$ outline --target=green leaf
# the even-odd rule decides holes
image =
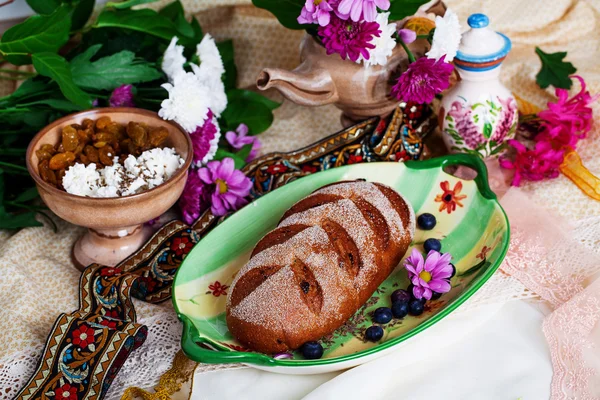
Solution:
[[[229,103],[227,108],[222,114],[222,119],[225,120],[226,124],[229,129],[235,129],[239,124],[243,123],[247,125],[251,134],[255,135],[263,132],[271,126],[274,118],[271,109],[261,102],[249,102],[242,99],[238,99]]]
[[[239,151],[235,153],[239,158],[245,161],[248,157],[252,150],[253,146],[253,144],[248,144],[244,146],[243,146]]]
[[[191,38],[195,38],[195,30],[191,23],[188,23],[185,18],[185,14],[184,9],[180,1],[177,0],[164,7],[159,11],[159,15],[163,16],[174,22],[177,31],[183,35]],[[192,20],[196,20],[193,17]]]
[[[27,189],[22,192],[16,197],[15,202],[22,203],[30,201],[37,198],[39,195],[38,191],[36,186],[34,186]]]
[[[0,124],[22,127],[23,125],[28,126],[33,130],[39,130],[48,124],[51,112],[48,110],[38,110],[27,108],[7,108],[5,109],[0,109]],[[0,136],[4,135],[8,130],[3,125],[3,129],[0,129]]]
[[[29,55],[33,53],[44,52],[56,52],[68,41],[70,28],[69,7],[63,6],[58,8],[50,16],[40,15],[36,15],[29,18],[22,23],[14,26],[5,32],[0,41],[0,53],[7,55],[7,59],[11,62],[18,64],[26,64],[30,62]],[[15,58],[10,56],[15,54]]]
[[[408,16],[411,16],[415,14],[419,7],[428,2],[430,0],[392,0],[389,10],[390,14],[389,21],[395,21],[400,20]]]
[[[8,213],[4,212],[4,215],[0,214],[0,229],[18,229],[26,227],[33,227],[42,226],[44,225],[35,219],[36,212],[29,212],[13,214]]]
[[[195,17],[192,17],[190,24],[194,33],[193,38],[196,43],[199,43],[202,39],[204,35],[203,36],[203,31],[198,21]]]
[[[44,97],[51,92],[52,85],[38,77],[36,78],[30,78],[23,82],[11,95],[0,98],[0,107],[6,107],[10,105],[15,105],[25,99],[38,96],[43,98]]]
[[[144,61],[136,60],[134,52],[126,51],[122,51],[113,55],[101,58],[92,62],[90,60],[98,51],[102,45],[94,45],[76,57],[71,62],[71,71],[75,84],[84,89],[109,90],[113,90],[118,87],[125,84],[133,84],[152,81],[160,78],[163,74],[149,63]]]
[[[231,89],[235,89],[237,82],[237,69],[234,58],[234,48],[232,40],[227,40],[222,42],[217,43],[217,47],[221,56],[225,70],[223,78],[225,89],[227,91]]]
[[[259,8],[265,9],[273,14],[279,21],[282,25],[289,29],[301,30],[305,29],[308,25],[302,25],[297,22],[297,19],[300,14],[305,2],[304,0],[252,0],[252,3]]]
[[[33,64],[39,74],[52,78],[58,84],[63,95],[72,102],[84,108],[90,108],[92,103],[91,97],[77,86],[73,80],[68,62],[62,57],[56,54],[44,52],[44,53],[32,54]]]
[[[95,0],[79,0],[74,9],[71,20],[72,20],[72,24],[71,29],[76,30],[83,28],[85,26],[93,12],[95,4]]]
[[[108,2],[105,7],[110,7],[118,9],[127,9],[137,5],[157,2],[159,0],[124,0],[126,1],[118,2]]]
[[[234,89],[227,92],[228,103],[240,100],[250,102],[256,102],[261,103],[268,107],[270,110],[274,110],[278,108],[281,104],[271,100],[264,96],[260,94],[253,91],[240,89]]]
[[[164,16],[158,14],[155,10],[143,9],[141,10],[107,10],[101,13],[95,26],[101,28],[113,27],[138,31],[164,39],[169,40],[178,33],[174,23]]]
[[[56,110],[67,112],[71,112],[80,111],[84,109],[82,106],[75,104],[70,101],[63,99],[49,98],[51,99],[45,99],[39,100],[32,102],[26,104],[29,106],[42,105],[46,105]]]
[[[491,136],[492,132],[492,127],[491,123],[487,122],[486,122],[483,127],[483,134],[485,138],[489,138]]]
[[[566,52],[560,52],[549,54],[545,53],[538,47],[536,47],[536,53],[539,57],[542,63],[542,68],[536,76],[536,80],[539,86],[544,89],[551,85],[557,88],[570,89],[572,83],[570,75],[574,74],[577,70],[572,63],[563,61],[567,54]]]
[[[219,148],[216,153],[214,159],[215,161],[219,161],[224,159],[227,158],[232,158],[234,161],[235,167],[236,169],[240,169],[244,167],[246,165],[245,158],[241,158],[238,154],[234,153],[232,153],[221,148]]]
[[[27,4],[38,14],[44,14],[48,15],[53,13],[61,4],[61,0],[26,0]]]

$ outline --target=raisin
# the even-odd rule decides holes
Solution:
[[[83,150],[85,155],[86,155],[90,162],[98,162],[99,160],[99,152],[94,146],[88,145]]]
[[[91,141],[92,133],[92,131],[90,130],[83,130],[79,129],[81,130],[77,130],[77,133],[80,143],[87,144]]]
[[[57,186],[57,179],[55,173],[49,167],[49,162],[48,160],[44,160],[39,164],[38,169],[40,175],[43,180],[48,183],[54,186]]]
[[[49,168],[52,170],[57,170],[65,168],[69,165],[69,156],[65,153],[60,153],[55,155],[50,159],[49,164]],[[73,155],[73,152],[69,154]]]
[[[41,146],[40,149],[41,150],[45,151],[51,154],[52,155],[56,154],[56,151],[55,146],[54,146],[50,144],[45,144]]]
[[[94,139],[98,142],[110,143],[114,141],[115,140],[115,136],[111,133],[107,132],[100,132],[95,135]]]
[[[66,173],[66,169],[61,169],[56,172],[57,179],[57,186],[62,189],[64,189],[62,183],[64,177]]]
[[[90,119],[84,119],[81,124],[83,128],[87,130],[87,129],[91,129],[93,130],[94,125],[94,121]]]
[[[64,153],[65,151],[64,147],[63,147],[62,143],[60,143],[56,151],[58,153]]]
[[[71,126],[65,126],[62,131],[62,142],[63,148],[67,151],[74,151],[77,146],[79,141],[76,129]]]
[[[106,166],[112,166],[113,164],[113,157],[115,156],[115,152],[111,145],[107,145],[98,150],[100,162]]]
[[[94,147],[97,147],[95,148],[100,149],[106,146],[107,144],[108,143],[103,141],[99,141],[94,143]]]
[[[97,129],[102,130],[104,130],[111,122],[111,121],[110,117],[106,116],[102,116],[104,117],[101,117],[97,120],[95,125]]]
[[[157,128],[150,130],[149,135],[149,141],[151,146],[154,147],[160,147],[168,137],[168,130],[163,127],[159,127],[161,128]]]
[[[137,147],[142,147],[146,145],[148,140],[147,130],[141,125],[137,123],[133,122],[129,122],[127,129],[127,134],[129,137]]]
[[[79,162],[80,162],[86,166],[90,163],[89,157],[84,154],[79,154]]]
[[[40,149],[36,150],[36,152],[38,159],[38,161],[41,162],[46,160],[50,160],[52,158],[53,154],[52,154],[47,151]]]

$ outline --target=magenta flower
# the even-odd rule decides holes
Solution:
[[[407,102],[414,102],[420,104],[431,103],[436,95],[449,87],[449,82],[453,69],[453,65],[444,61],[446,56],[442,56],[438,61],[424,57],[418,59],[409,65],[408,69],[398,78],[397,82],[392,88],[391,94],[399,100]]]
[[[548,102],[548,109],[538,113],[542,125],[545,129],[539,140],[553,140],[563,145],[567,145],[575,148],[577,144],[578,140],[585,138],[592,127],[593,121],[593,116],[592,109],[588,106],[599,97],[597,96],[593,97],[586,90],[586,85],[584,80],[579,76],[572,76],[581,82],[581,91],[570,99],[568,91],[564,89],[557,88],[555,92],[558,99],[556,103]]]
[[[537,181],[549,178],[556,178],[559,174],[559,167],[564,159],[564,150],[555,150],[550,142],[546,141],[537,142],[533,150],[529,150],[523,144],[513,139],[506,142],[516,150],[516,154],[514,160],[512,161],[505,157],[499,159],[500,167],[507,169],[515,169],[515,174],[512,183],[513,186],[520,186],[522,179]]]
[[[401,40],[406,44],[409,44],[413,42],[417,39],[417,35],[415,31],[408,29],[403,28],[398,30],[398,35]]]
[[[249,131],[247,125],[241,123],[235,131],[230,131],[226,132],[225,137],[228,142],[234,149],[239,150],[247,145],[252,144],[252,149],[245,161],[248,162],[252,161],[256,156],[261,146],[259,139],[255,136],[248,136]]]
[[[325,26],[329,24],[330,20],[330,13],[334,10],[327,0],[306,0],[305,4],[301,11],[301,15],[297,19],[298,23],[303,24],[312,24],[316,22],[321,26]]]
[[[413,296],[418,299],[424,298],[430,300],[432,296],[432,292],[443,293],[449,292],[451,288],[449,281],[454,270],[450,264],[451,256],[449,253],[442,254],[432,249],[424,259],[420,251],[413,247],[411,254],[404,262],[405,267],[408,273],[409,279],[413,285]]]
[[[114,89],[110,97],[109,102],[110,107],[135,107],[133,99],[132,85],[122,85]]]
[[[338,12],[344,15],[349,15],[353,22],[357,22],[363,20],[370,22],[375,21],[377,14],[377,7],[383,10],[388,10],[390,6],[390,0],[341,0],[338,7]]]
[[[199,176],[199,170],[190,169],[184,190],[179,200],[179,205],[184,221],[189,225],[193,224],[205,210],[209,208],[206,186]]]
[[[235,211],[247,203],[246,197],[249,195],[252,184],[251,180],[244,175],[241,171],[235,169],[233,158],[226,158],[221,161],[213,161],[208,163],[206,168],[202,168],[197,172],[203,183],[210,186],[207,192],[210,196],[211,210],[215,216],[222,216],[226,214],[230,211]]]
[[[194,163],[198,166],[205,164],[213,158],[218,148],[218,142],[220,137],[220,133],[217,124],[215,123],[214,116],[211,110],[209,109],[207,116],[203,125],[197,127],[195,131],[190,134],[193,146],[194,156]]]
[[[339,53],[343,59],[348,59],[355,61],[362,55],[364,59],[369,59],[370,55],[368,49],[372,49],[376,47],[371,42],[374,37],[379,37],[381,33],[378,22],[359,22],[345,21],[337,17],[332,17],[330,24],[324,27],[319,27],[319,33],[328,54]]]

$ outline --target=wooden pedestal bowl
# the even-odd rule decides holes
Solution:
[[[187,172],[193,157],[192,143],[188,134],[177,124],[162,120],[155,112],[134,108],[99,108],[70,115],[56,121],[47,126],[34,137],[28,148],[26,157],[27,167],[37,186],[40,196],[47,206],[57,215],[68,222],[89,228],[87,232],[78,239],[73,248],[72,255],[75,264],[80,270],[93,263],[111,266],[116,265],[137,250],[150,237],[151,231],[144,223],[158,217],[175,204],[184,189],[187,177]],[[164,146],[175,148],[178,154],[185,159],[185,164],[166,182],[152,189],[134,195],[112,198],[93,198],[74,195],[56,188],[42,180],[38,172],[38,158],[35,151],[45,144],[57,145],[60,141],[62,128],[72,123],[80,123],[87,118],[95,120],[103,116],[107,116],[117,123],[126,124],[131,121],[145,123],[150,127],[164,127],[170,132]]]

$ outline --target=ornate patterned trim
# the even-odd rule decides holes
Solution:
[[[137,323],[131,295],[144,301],[157,303],[170,298],[172,281],[178,267],[194,245],[221,220],[207,211],[190,227],[180,221],[171,221],[154,234],[143,247],[114,268],[94,264],[87,267],[80,278],[80,305],[77,311],[59,316],[49,335],[40,361],[35,373],[18,395],[17,399],[50,398],[66,398],[74,400],[103,398],[114,378],[131,352],[143,344],[147,336],[147,327]],[[435,117],[428,106],[402,104],[387,121],[372,118],[328,137],[314,144],[293,152],[268,154],[247,165],[244,171],[254,182],[250,198],[254,199],[294,179],[317,171],[357,162],[386,161],[401,161],[409,159],[422,159],[425,154],[421,139],[435,124]]]

